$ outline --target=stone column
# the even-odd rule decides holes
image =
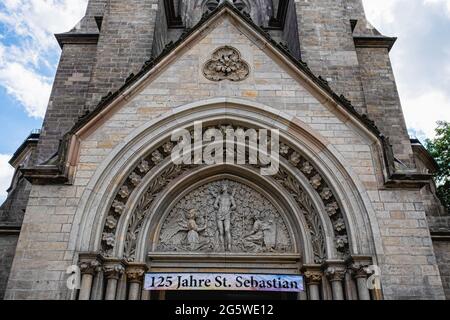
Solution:
[[[143,285],[143,277],[148,267],[144,264],[129,264],[126,271],[129,284],[128,300],[139,300],[141,297],[141,293]]]
[[[151,291],[149,290],[142,289],[141,298],[141,300],[151,300]]]
[[[96,268],[96,273],[94,277],[92,288],[91,296],[91,300],[103,300],[104,286],[104,278],[103,265],[101,265]]]
[[[326,276],[323,276],[322,279],[321,291],[322,293],[322,300],[329,301],[329,300],[333,300],[331,285]]]
[[[325,274],[331,283],[333,298],[333,300],[344,300],[343,279],[344,281],[346,271],[346,267],[343,261],[332,261],[325,264]]]
[[[347,269],[347,271],[345,275],[344,283],[345,291],[345,296],[346,300],[358,300],[358,295],[356,285],[353,276],[353,272],[351,269]]]
[[[351,271],[356,282],[357,289],[358,295],[359,300],[371,300],[370,293],[367,283],[369,272],[368,268],[372,263],[371,257],[359,256],[352,256],[347,262]]]
[[[81,274],[81,284],[80,289],[79,300],[89,300],[91,296],[92,286],[93,281],[96,270],[100,265],[97,254],[89,253],[81,253],[79,256],[80,261],[79,266]]]
[[[320,300],[320,286],[322,282],[323,273],[321,270],[321,266],[319,265],[305,265],[302,269],[307,286],[308,286],[309,300]]]
[[[105,300],[115,300],[116,296],[118,281],[122,275],[125,269],[124,268],[123,264],[119,261],[110,261],[106,263],[104,268],[107,281],[107,285],[106,289]]]
[[[118,281],[117,285],[116,294],[116,300],[126,300],[127,296],[127,275],[124,271]]]

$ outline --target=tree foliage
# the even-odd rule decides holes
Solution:
[[[438,188],[438,194],[444,206],[450,211],[450,123],[445,121],[439,121],[436,130],[436,136],[434,139],[426,141],[426,147],[430,153],[434,158],[437,162],[439,166],[438,172],[436,176],[436,181]]]

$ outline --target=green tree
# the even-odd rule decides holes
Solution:
[[[427,139],[426,143],[426,147],[430,153],[434,158],[437,162],[439,166],[439,170],[436,176],[436,182],[438,189],[437,193],[443,204],[450,212],[450,123],[445,121],[439,121],[436,130],[436,137],[431,140]]]

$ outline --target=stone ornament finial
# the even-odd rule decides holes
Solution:
[[[220,81],[227,80],[235,82],[244,80],[248,77],[250,73],[250,69],[248,64],[241,57],[240,52],[236,49],[232,47],[228,46],[224,46],[217,49],[212,55],[211,59],[205,63],[203,70],[203,74],[208,80],[215,81]]]

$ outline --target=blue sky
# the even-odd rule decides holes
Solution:
[[[0,137],[0,204],[3,200],[13,172],[8,163],[10,157],[31,131],[41,127],[60,53],[59,47],[53,35],[70,30],[82,18],[88,0],[1,0],[0,5]],[[416,136],[422,140],[433,136],[436,120],[450,120],[450,0],[363,0],[369,21],[385,35],[400,37],[391,54],[392,61],[407,123],[411,135]]]

